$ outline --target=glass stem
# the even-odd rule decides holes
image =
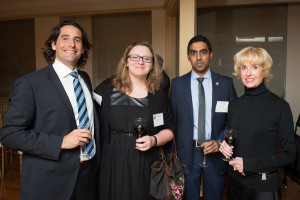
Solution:
[[[203,164],[206,165],[206,154],[204,154],[203,160]]]

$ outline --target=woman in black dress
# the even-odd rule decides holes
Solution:
[[[127,47],[115,73],[112,77],[104,81],[95,89],[95,93],[101,96],[96,97],[101,105],[98,108],[100,118],[101,132],[101,152],[99,188],[99,199],[104,200],[143,200],[151,199],[149,194],[150,186],[150,178],[151,164],[159,158],[159,152],[157,147],[165,144],[173,138],[173,125],[171,109],[167,96],[160,90],[160,85],[162,78],[160,70],[150,44],[146,42],[136,42]],[[146,128],[141,138],[138,138],[138,134],[134,129],[134,121],[139,117],[146,119]],[[102,98],[102,103],[98,100]]]
[[[273,62],[269,54],[262,48],[247,47],[238,52],[234,57],[235,64],[234,68],[235,72],[234,74],[240,77],[245,87],[245,93],[240,97],[234,101],[230,102],[229,106],[228,115],[229,127],[233,129],[237,130],[237,138],[234,147],[230,147],[224,140],[219,149],[225,157],[230,157],[233,155],[234,159],[229,162],[229,172],[227,198],[229,200],[276,200],[280,199],[280,182],[278,169],[283,167],[293,162],[295,157],[295,147],[292,114],[288,103],[267,89],[265,84],[270,77],[270,70]],[[276,152],[276,144],[278,140],[280,147],[279,152]]]

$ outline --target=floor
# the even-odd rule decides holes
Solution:
[[[3,180],[0,180],[0,199],[3,200],[18,200],[20,195],[20,161],[19,156],[17,152],[13,152],[12,155],[12,160],[8,159],[6,163],[6,169],[5,176]],[[288,186],[290,186],[286,189],[282,187],[282,200],[299,200],[300,198],[300,185],[292,181],[288,178]],[[200,200],[204,200],[204,198],[200,198]],[[224,200],[226,199],[225,197]]]

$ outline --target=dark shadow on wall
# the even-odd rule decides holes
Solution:
[[[0,21],[1,32],[0,30],[0,42],[1,46],[0,51],[0,97],[7,97],[11,91],[15,80],[25,74],[35,71],[36,67],[35,56],[35,38],[34,19],[25,19],[27,20],[22,20]]]

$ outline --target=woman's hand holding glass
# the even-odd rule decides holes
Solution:
[[[226,158],[231,158],[233,154],[233,150],[234,146],[229,146],[224,139],[219,148],[219,150],[225,157]]]
[[[153,136],[145,135],[147,136],[144,136],[140,138],[139,137],[136,141],[136,149],[142,151],[146,151],[152,148],[154,144],[154,140]]]
[[[237,171],[243,175],[245,175],[243,171],[243,158],[239,157],[237,157],[235,158],[230,161],[229,160],[229,165],[231,165],[233,167],[235,171]]]

